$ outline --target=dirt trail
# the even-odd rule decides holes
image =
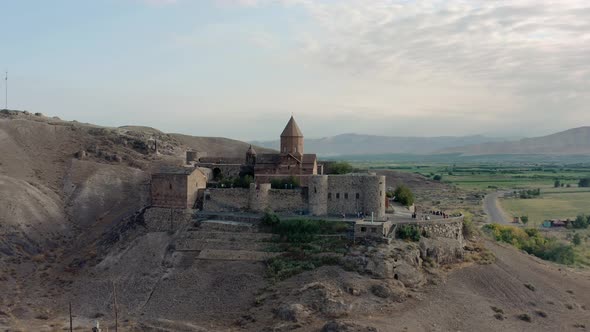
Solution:
[[[506,193],[499,191],[486,195],[483,201],[484,211],[486,212],[489,223],[490,222],[509,224],[512,222],[500,205],[499,198],[503,196]]]

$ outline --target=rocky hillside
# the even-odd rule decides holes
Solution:
[[[517,141],[503,142],[491,142],[438,150],[439,153],[461,153],[465,155],[480,155],[503,154],[530,154],[553,155],[590,155],[590,127],[586,126],[572,129],[545,136],[532,138],[525,138]]]
[[[91,241],[114,223],[131,214],[148,203],[150,171],[164,164],[182,164],[186,149],[196,148],[211,155],[246,153],[248,145],[242,142],[215,138],[204,138],[166,134],[154,128],[126,126],[119,128],[110,128],[67,121],[26,112],[3,110],[0,114],[0,232],[0,252],[7,255],[0,258],[23,259],[36,255],[48,248],[58,247],[63,240],[74,246]],[[153,149],[156,141],[158,153]]]

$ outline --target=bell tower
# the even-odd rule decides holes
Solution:
[[[283,131],[280,137],[281,144],[281,154],[291,154],[300,158],[303,156],[304,138],[302,133],[292,115],[289,121]]]

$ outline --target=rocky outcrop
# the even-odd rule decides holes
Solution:
[[[419,245],[420,255],[423,260],[428,260],[440,264],[451,264],[462,260],[464,255],[464,250],[462,244],[458,241],[446,238],[435,238],[437,239],[421,238]]]

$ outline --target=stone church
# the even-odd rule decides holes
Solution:
[[[246,163],[254,168],[254,175],[257,183],[267,183],[271,181],[275,178],[283,178],[287,176],[293,176],[299,179],[301,186],[307,186],[310,175],[322,174],[322,167],[318,165],[316,154],[304,154],[304,136],[292,115],[280,136],[280,152],[272,154],[263,154],[257,155],[252,147],[248,150],[246,158]]]
[[[318,163],[316,154],[304,154],[304,137],[294,118],[292,116],[280,136],[280,149],[279,153],[257,154],[252,145],[246,152],[245,159],[236,160],[220,157],[206,157],[191,151],[187,152],[187,162],[190,166],[181,171],[174,169],[166,169],[152,175],[151,192],[153,206],[181,208],[196,208],[211,212],[250,212],[259,213],[269,209],[278,213],[321,216],[326,215],[348,216],[371,215],[381,219],[384,215],[387,202],[385,191],[385,177],[369,173],[337,175],[323,175],[323,167]],[[242,177],[247,175],[254,176],[255,183],[251,183],[249,188],[232,188],[206,185],[224,177],[231,178]],[[300,187],[280,188],[272,188],[271,183],[274,179],[297,178]]]

